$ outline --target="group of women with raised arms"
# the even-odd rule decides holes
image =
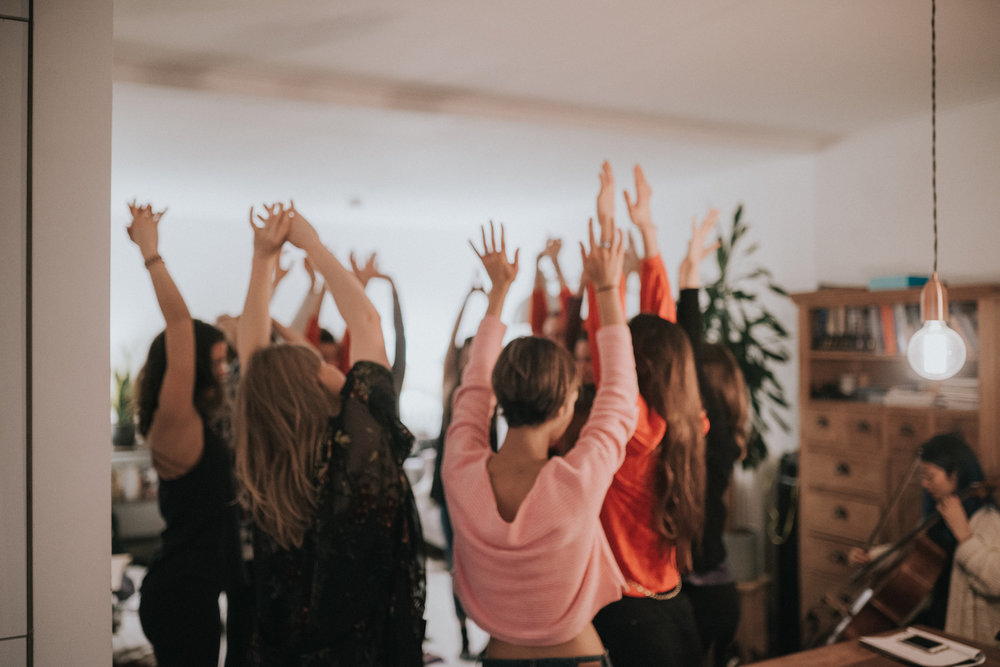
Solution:
[[[679,299],[674,301],[650,211],[651,190],[640,167],[635,167],[635,197],[625,192],[628,215],[642,238],[642,253],[614,220],[614,172],[602,164],[596,216],[580,246],[582,273],[578,292],[570,292],[557,261],[562,242],[552,239],[537,260],[531,320],[538,333],[507,342],[501,316],[521,260],[510,229],[489,223],[471,245],[491,284],[469,290],[486,295],[486,311],[475,336],[460,347],[456,322],[444,371],[445,422],[437,442],[439,469],[433,495],[442,507],[457,613],[463,626],[463,658],[476,659],[464,629],[466,615],[490,635],[479,659],[485,667],[628,665],[724,665],[731,658],[739,605],[721,536],[726,522],[725,494],[733,466],[743,455],[749,424],[746,391],[738,365],[726,347],[704,342],[699,305],[699,264],[717,248],[709,239],[717,214],[692,222],[691,238],[678,275]],[[153,343],[139,380],[139,425],[160,478],[159,503],[165,522],[163,548],[143,582],[141,620],[160,665],[217,665],[220,641],[218,596],[227,594],[226,665],[421,665],[425,630],[424,544],[417,505],[402,465],[415,440],[398,415],[404,340],[396,285],[391,280],[398,345],[392,368],[387,358],[379,314],[364,292],[367,279],[381,277],[373,259],[346,267],[325,247],[313,225],[289,201],[249,211],[254,253],[243,312],[220,329],[192,318],[157,249],[160,212],[132,203],[129,233],[142,255],[167,327]],[[284,244],[300,249],[324,286],[307,294],[296,326],[282,327],[269,314]],[[328,290],[349,331],[339,342],[320,336],[317,305]],[[970,523],[946,504],[941,510],[962,545],[994,524],[978,510]],[[558,269],[561,290],[555,314],[549,313],[540,264],[545,257]],[[639,273],[640,313],[626,320],[624,295],[628,272]],[[994,562],[988,546],[956,550],[956,563]],[[228,385],[238,387],[231,409],[221,411]],[[978,601],[963,602],[984,626]],[[985,579],[970,567],[963,576]],[[506,424],[498,442],[497,418]]]

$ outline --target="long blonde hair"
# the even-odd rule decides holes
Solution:
[[[319,382],[320,359],[314,351],[299,345],[273,345],[256,351],[243,370],[236,408],[235,437],[235,471],[241,486],[241,499],[258,529],[265,531],[281,548],[301,547],[306,531],[312,524],[319,497],[316,475],[318,454],[327,433],[329,419],[336,405],[336,397]]]

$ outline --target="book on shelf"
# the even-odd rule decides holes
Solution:
[[[898,354],[898,344],[895,326],[893,308],[891,304],[883,304],[879,308],[882,330],[882,340],[885,354],[892,356]]]
[[[882,403],[891,406],[916,407],[930,407],[934,405],[937,396],[936,392],[922,389],[917,389],[900,386],[892,386],[886,393]]]
[[[905,353],[908,340],[922,325],[917,304],[899,304],[857,306],[840,306],[814,309],[812,317],[812,346],[814,350],[865,352],[894,356]]]
[[[905,289],[922,286],[930,279],[925,275],[891,275],[893,276],[874,277],[869,280],[869,290],[873,291],[882,290],[888,290]]]
[[[872,305],[866,308],[867,322],[867,328],[865,333],[867,350],[878,354],[882,354],[886,353],[886,349],[885,338],[886,334],[883,326],[880,307]]]
[[[937,406],[945,408],[959,410],[977,410],[979,405],[979,394],[978,379],[974,377],[955,377],[941,382],[938,391]]]
[[[978,323],[977,312],[974,304],[963,302],[959,302],[949,304],[949,326],[958,333],[963,338],[970,353],[978,349]]]

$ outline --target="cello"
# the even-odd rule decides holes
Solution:
[[[805,619],[803,647],[810,648],[898,628],[908,624],[922,609],[948,559],[948,554],[928,536],[928,531],[941,520],[940,512],[933,511],[917,526],[856,572],[845,587],[827,593],[821,601],[809,611]],[[868,540],[868,547],[880,532],[919,463],[918,459],[897,490],[892,502]],[[984,498],[992,493],[992,486],[978,481],[957,495],[963,500],[973,496]]]

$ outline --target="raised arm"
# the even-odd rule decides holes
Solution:
[[[686,254],[680,265],[678,273],[678,283],[680,291],[677,320],[678,324],[685,330],[692,345],[696,359],[700,359],[703,342],[703,332],[698,293],[701,284],[699,269],[700,263],[719,247],[719,241],[706,245],[706,241],[717,221],[718,213],[716,209],[711,209],[700,224],[696,224],[696,219],[692,218],[691,233]]]
[[[289,234],[291,219],[290,212],[280,203],[263,206],[265,213],[258,214],[255,222],[254,209],[250,209],[249,220],[253,233],[253,253],[250,279],[243,312],[239,319],[237,341],[237,351],[243,369],[255,351],[268,345],[270,341],[271,323],[269,308],[274,283],[273,278],[276,269],[281,248]]]
[[[609,162],[605,160],[601,166],[601,172],[599,173],[600,187],[596,202],[598,221],[602,236],[613,229],[615,214],[615,183],[613,171]]]
[[[281,265],[280,254],[274,270],[271,294],[272,298],[277,289],[278,285],[283,281],[290,271],[291,266],[286,268]]]
[[[701,262],[719,248],[720,244],[718,240],[706,245],[707,239],[717,222],[718,216],[718,210],[713,208],[709,210],[705,217],[699,225],[696,221],[696,217],[692,217],[691,228],[691,237],[689,241],[686,254],[680,265],[678,273],[678,283],[680,289],[694,288],[699,289],[701,285],[699,266]]]
[[[393,278],[383,274],[382,277],[389,282],[393,304],[393,320],[395,336],[394,335],[395,344],[393,360],[391,369],[393,377],[393,381],[397,394],[401,391],[405,375],[406,365],[406,345],[405,332],[399,297]]]
[[[394,344],[394,355],[391,369],[394,387],[398,397],[404,381],[406,365],[406,349],[405,332],[398,293],[393,278],[378,269],[376,254],[372,253],[364,267],[359,267],[352,252],[350,256],[350,262],[354,273],[365,288],[371,279],[383,279],[390,285],[393,306]]]
[[[634,169],[634,173],[636,192],[635,201],[632,200],[627,190],[623,191],[629,214],[633,223],[639,230],[642,236],[644,249],[643,260],[660,254],[655,226],[653,224],[650,207],[651,189],[640,166],[636,165]]]
[[[555,271],[561,292],[569,289],[563,273],[558,259],[562,243],[561,239],[555,238],[547,239],[545,251],[542,253],[549,258]]]
[[[167,479],[179,476],[195,465],[200,458],[203,446],[202,422],[193,402],[196,366],[194,326],[189,311],[158,250],[158,224],[165,211],[154,212],[149,204],[141,206],[133,202],[128,205],[133,219],[127,229],[129,237],[139,249],[150,277],[159,307],[165,321],[165,344],[166,366],[159,392],[157,407],[146,437],[153,454],[153,461],[158,474]]]
[[[464,298],[454,323],[444,361],[442,379],[442,397],[445,404],[445,411],[449,409],[450,396],[453,388],[458,384],[460,376],[459,359],[462,347],[458,342],[458,335],[467,305],[472,294],[479,292],[485,294],[485,290],[478,284],[472,286]]]
[[[470,245],[481,261],[491,281],[491,286],[488,295],[488,303],[485,315],[500,318],[505,300],[510,286],[516,277],[518,269],[519,249],[515,251],[512,262],[508,260],[506,254],[505,229],[501,223],[500,228],[500,242],[498,247],[494,223],[490,221],[490,237],[488,241],[484,225],[481,229],[483,252],[479,252],[470,240]]]
[[[537,255],[535,267],[534,282],[529,304],[530,309],[529,316],[530,327],[533,335],[538,336],[544,335],[544,326],[549,314],[547,283],[541,264],[542,260],[546,257],[549,250],[549,241],[545,248]]]
[[[601,226],[599,244],[595,239],[593,220],[589,223],[590,252],[581,242],[580,247],[584,274],[596,293],[596,302],[600,326],[624,324],[625,318],[618,288],[621,280],[624,257],[623,235],[621,231],[615,229],[613,218],[607,224]]]
[[[378,312],[366,295],[364,288],[354,274],[342,265],[332,253],[322,244],[315,229],[292,205],[289,211],[291,222],[288,239],[292,244],[304,250],[312,263],[324,278],[347,328],[351,332],[350,363],[351,367],[358,361],[371,361],[389,368]]]
[[[308,339],[310,324],[318,321],[325,292],[325,286],[322,280],[319,281],[318,290],[316,273],[307,257],[303,263],[309,277],[309,287],[291,324],[289,327]]]
[[[566,460],[588,482],[583,486],[591,491],[580,500],[583,509],[597,510],[603,501],[603,493],[599,490],[605,488],[624,459],[626,444],[636,425],[638,392],[635,365],[619,289],[622,276],[624,254],[623,234],[615,228],[613,218],[601,227],[599,241],[595,237],[593,221],[589,225],[590,252],[581,244],[581,253],[584,273],[594,289],[602,329],[595,335],[605,362],[605,376],[598,389],[586,422],[581,430],[575,447],[566,454]]]
[[[626,279],[630,274],[640,272],[641,261],[638,254],[632,232],[630,230],[627,235],[628,242],[625,252],[623,267],[623,275]]]

